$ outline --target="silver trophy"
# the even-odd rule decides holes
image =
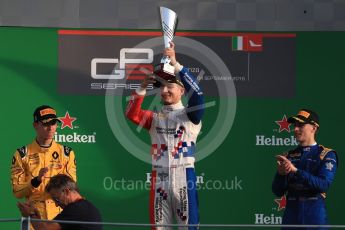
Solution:
[[[177,23],[177,14],[173,11],[165,7],[160,7],[160,12],[162,28],[165,48],[171,47],[170,46],[170,42],[174,40],[173,39]],[[155,66],[154,71],[155,74],[160,77],[166,80],[173,78],[175,78],[174,69],[174,67],[170,65],[170,58],[167,56],[163,56],[159,65]]]

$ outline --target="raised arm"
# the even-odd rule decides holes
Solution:
[[[136,90],[133,93],[130,100],[127,105],[126,113],[126,117],[130,120],[136,124],[145,128],[146,129],[150,129],[153,117],[153,112],[148,110],[144,110],[141,108],[144,98],[146,94],[146,89],[148,85],[148,84],[156,82],[150,77],[146,77],[142,83],[140,88]]]
[[[196,79],[188,70],[188,69],[179,64],[176,60],[176,56],[174,48],[175,44],[171,42],[171,47],[164,50],[164,55],[168,56],[171,60],[170,64],[175,67],[175,73],[178,73],[181,80],[186,90],[186,95],[188,98],[187,115],[191,122],[195,124],[199,124],[201,120],[204,113],[204,97],[203,92],[198,84]]]

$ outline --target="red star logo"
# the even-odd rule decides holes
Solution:
[[[283,196],[279,199],[274,199],[274,200],[278,205],[278,211],[282,211],[280,210],[285,209],[286,205],[286,197],[285,195]]]
[[[78,118],[72,117],[71,118],[68,112],[69,111],[66,111],[66,113],[64,117],[59,117],[59,120],[62,122],[61,129],[63,129],[67,126],[71,129],[73,129],[73,125],[71,124]]]
[[[290,132],[290,125],[292,124],[288,123],[286,115],[284,115],[282,119],[282,120],[275,121],[279,126],[279,133],[285,130],[288,132]]]

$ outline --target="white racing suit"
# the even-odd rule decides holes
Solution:
[[[201,128],[201,120],[204,110],[204,103],[203,94],[193,77],[186,68],[181,67],[179,72],[181,80],[187,92],[187,95],[191,95],[188,101],[188,108],[185,108],[181,102],[173,105],[164,105],[161,111],[157,112],[140,109],[145,95],[145,90],[137,90],[132,96],[132,98],[127,107],[126,116],[135,123],[147,129],[150,133],[152,145],[151,149],[152,161],[152,174],[150,198],[150,220],[152,224],[173,224],[175,219],[178,224],[199,224],[198,198],[196,187],[196,177],[194,168],[196,140]],[[171,229],[171,227],[154,227],[151,229]],[[181,227],[178,229],[197,229],[196,225],[195,227]]]

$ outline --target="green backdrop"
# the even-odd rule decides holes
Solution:
[[[345,202],[344,193],[344,169],[342,162],[342,156],[345,151],[344,142],[344,96],[345,72],[344,68],[345,32],[296,32],[297,55],[296,60],[296,95],[289,99],[255,98],[237,98],[236,116],[231,130],[223,143],[211,155],[196,163],[196,171],[200,178],[200,214],[201,224],[254,224],[260,222],[256,217],[268,216],[274,220],[283,214],[271,191],[271,183],[275,170],[275,155],[293,147],[287,146],[257,145],[257,136],[284,138],[290,138],[293,134],[292,130],[279,132],[279,125],[275,122],[297,112],[299,108],[307,107],[312,108],[320,114],[321,128],[317,138],[319,143],[337,150],[340,161],[336,179],[328,193],[327,202],[330,224],[345,224],[342,214],[342,209]],[[0,36],[1,122],[1,166],[0,170],[1,198],[0,218],[16,218],[20,216],[16,206],[16,200],[12,194],[10,182],[10,168],[12,156],[15,149],[31,142],[34,137],[34,131],[32,127],[32,114],[35,107],[42,104],[49,104],[56,108],[61,118],[68,111],[71,117],[78,118],[73,123],[74,129],[59,129],[59,133],[70,134],[95,135],[95,143],[67,143],[76,151],[78,182],[83,195],[97,205],[102,213],[105,222],[125,222],[148,223],[148,209],[149,187],[145,182],[151,166],[128,153],[114,136],[109,126],[105,110],[105,96],[70,96],[60,95],[57,90],[58,33],[57,29],[33,28],[11,28],[1,27]],[[213,124],[218,110],[207,110],[204,118],[202,139]],[[0,223],[0,229],[19,229],[19,223]],[[118,105],[118,113],[123,113],[124,108]],[[142,135],[143,140],[149,141],[148,135]],[[207,101],[220,99],[207,97]],[[133,189],[133,184],[137,183],[137,187]]]

